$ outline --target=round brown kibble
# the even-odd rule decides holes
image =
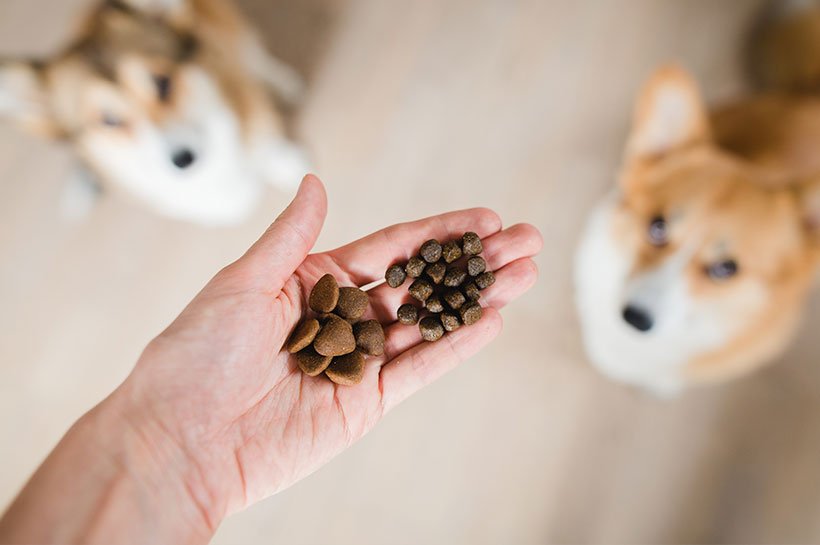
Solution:
[[[420,277],[423,273],[426,266],[426,262],[422,259],[415,256],[410,258],[405,268],[406,275],[412,278],[416,278]]]
[[[338,356],[350,353],[356,348],[356,342],[353,334],[352,327],[348,322],[336,316],[329,317],[314,340],[313,346],[317,353],[326,356]]]
[[[438,313],[443,312],[444,308],[443,304],[440,299],[437,295],[431,295],[425,303],[425,308],[430,312],[434,313]]]
[[[450,312],[445,312],[441,314],[441,321],[444,328],[447,332],[451,332],[456,330],[461,326],[461,322],[459,317],[455,314]]]
[[[437,262],[427,266],[425,270],[426,275],[432,280],[434,284],[440,284],[444,278],[446,273],[446,267],[442,262]]]
[[[356,344],[359,349],[365,353],[372,356],[380,356],[384,354],[384,344],[385,338],[383,329],[380,323],[376,320],[368,320],[355,324],[353,327],[354,336],[356,340]]]
[[[407,325],[415,325],[419,320],[419,316],[417,307],[412,304],[408,303],[400,306],[397,312],[397,317],[400,323]]]
[[[446,243],[443,247],[442,252],[442,256],[445,262],[448,264],[452,263],[462,257],[462,250],[458,242],[454,240]]]
[[[462,247],[464,255],[477,255],[483,253],[483,246],[480,238],[475,232],[466,232],[462,238]]]
[[[399,265],[393,265],[388,268],[385,274],[385,278],[388,285],[392,288],[398,288],[405,282],[407,275],[404,269]]]
[[[467,300],[475,302],[479,300],[481,297],[480,291],[475,282],[471,282],[462,287]]]
[[[339,295],[339,287],[335,278],[329,274],[325,274],[315,285],[312,290],[309,297],[309,306],[315,313],[327,313],[333,311],[337,304]]]
[[[428,263],[434,263],[441,259],[442,253],[442,246],[437,240],[432,239],[425,242],[421,247],[419,253],[422,258]]]
[[[326,370],[332,361],[332,357],[318,354],[313,347],[308,346],[296,354],[296,358],[297,364],[302,371],[309,376],[317,376]]]
[[[315,338],[321,327],[319,321],[316,319],[310,319],[301,323],[294,331],[291,336],[287,346],[289,353],[293,354],[298,352],[310,345]]]
[[[332,362],[325,372],[329,379],[337,384],[345,386],[353,386],[359,384],[363,380],[365,365],[365,356],[357,350],[349,354],[334,358]]]
[[[469,326],[478,322],[482,316],[482,307],[477,303],[472,303],[472,302],[463,306],[460,310],[461,319],[464,324]]]
[[[334,312],[344,319],[351,320],[359,320],[365,313],[369,303],[369,299],[367,293],[358,288],[352,287],[342,287],[339,291],[339,297],[337,305]]]
[[[466,296],[458,290],[454,289],[448,291],[444,296],[445,301],[451,309],[456,310],[460,309],[466,301]]]
[[[443,337],[445,330],[440,320],[437,316],[427,316],[420,321],[419,327],[422,337],[425,341],[432,342],[437,341]]]
[[[495,283],[495,276],[490,270],[481,274],[475,278],[475,284],[481,291],[489,287]]]
[[[463,270],[456,267],[452,267],[448,269],[443,282],[445,286],[450,287],[459,287],[465,280],[468,274]]]
[[[434,293],[434,289],[431,283],[423,279],[417,279],[410,285],[409,292],[414,298],[423,303]]]
[[[468,259],[467,264],[467,272],[471,277],[475,277],[481,274],[486,270],[487,266],[486,262],[482,257],[478,256],[473,256]]]

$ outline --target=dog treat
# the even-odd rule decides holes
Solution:
[[[433,285],[425,279],[417,279],[410,285],[409,292],[414,298],[423,303],[433,294],[434,290]]]
[[[445,330],[440,320],[437,316],[428,316],[420,320],[419,327],[422,337],[425,341],[432,342],[437,341],[443,337]]]
[[[315,313],[331,313],[338,303],[339,293],[339,287],[335,278],[329,274],[325,274],[316,284],[312,290],[309,297],[309,306]]]
[[[480,291],[477,285],[473,282],[470,282],[463,287],[464,294],[469,301],[475,302],[479,300],[481,296]]]
[[[479,301],[481,297],[480,291],[492,285],[495,280],[494,273],[489,270],[486,260],[478,254],[483,253],[483,243],[475,232],[467,232],[460,239],[447,241],[443,243],[433,239],[424,242],[419,249],[419,255],[411,257],[403,268],[398,263],[389,267],[385,274],[388,284],[394,287],[400,287],[408,276],[414,279],[407,291],[415,301],[400,305],[397,311],[398,322],[405,325],[417,324],[424,340],[432,342],[461,327],[473,325],[481,319],[483,312]],[[366,350],[360,342],[359,349]]]
[[[432,295],[427,299],[425,303],[425,307],[429,312],[434,313],[441,313],[444,309],[443,303],[442,303],[440,298],[436,295]]]
[[[311,319],[305,321],[297,327],[291,336],[287,346],[289,353],[294,354],[311,345],[320,329],[320,322],[316,319]]]
[[[356,342],[353,335],[352,326],[342,318],[336,316],[329,318],[316,337],[314,341],[314,349],[320,354],[326,356],[338,356],[350,353],[356,348]]]
[[[442,256],[444,260],[448,265],[456,261],[462,257],[463,253],[458,241],[453,240],[448,242],[443,245],[442,250]]]
[[[343,287],[339,289],[339,297],[337,305],[334,312],[344,319],[351,320],[358,320],[364,315],[369,303],[369,299],[366,293],[358,288],[352,287]]]
[[[477,287],[481,290],[485,289],[492,285],[495,281],[495,276],[490,270],[481,274],[475,278],[475,283]]]
[[[303,372],[309,376],[317,376],[326,370],[332,361],[332,357],[318,354],[312,346],[308,346],[296,354],[296,360],[299,367]]]
[[[472,256],[467,261],[467,271],[470,277],[475,277],[485,272],[487,266],[486,262],[482,257],[478,256]]]
[[[385,278],[388,285],[392,288],[397,288],[401,286],[405,281],[407,277],[407,273],[405,271],[401,266],[397,265],[393,265],[386,271]]]
[[[454,331],[461,326],[461,322],[459,316],[451,312],[443,312],[440,317],[441,322],[446,332],[450,332]]]
[[[428,263],[436,263],[442,256],[442,246],[437,240],[432,239],[425,242],[420,249],[420,256]]]
[[[474,324],[480,320],[482,316],[482,308],[478,303],[472,302],[464,305],[460,310],[461,321],[466,325],[469,326]]]
[[[458,287],[464,282],[467,277],[467,272],[462,269],[455,267],[450,267],[446,274],[443,282],[445,286],[450,287]]]
[[[413,278],[417,278],[422,275],[427,264],[423,259],[414,256],[410,258],[405,268],[406,273],[409,277]]]
[[[405,325],[416,325],[419,321],[419,313],[417,307],[412,304],[408,303],[400,306],[397,312],[397,315],[399,322]]]
[[[460,309],[467,300],[464,294],[456,289],[452,289],[445,293],[444,299],[447,304],[451,309],[456,310]]]
[[[434,284],[440,284],[444,278],[447,270],[446,265],[440,262],[436,262],[431,264],[427,266],[425,270],[425,274],[431,279]]]
[[[384,346],[385,338],[383,329],[380,323],[376,320],[366,320],[368,321],[359,322],[353,325],[353,331],[357,348],[366,354],[373,356],[380,356],[384,354]]]
[[[361,352],[356,350],[351,353],[334,358],[332,362],[325,372],[329,379],[337,384],[345,386],[351,386],[359,384],[363,379],[365,364],[365,358]]]
[[[483,246],[481,240],[475,232],[466,232],[462,238],[462,246],[463,254],[468,256],[481,254],[483,251]]]

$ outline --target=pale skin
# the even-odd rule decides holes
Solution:
[[[503,229],[499,217],[488,209],[471,209],[392,226],[330,252],[309,254],[322,227],[327,208],[325,189],[315,176],[306,176],[294,201],[244,256],[218,273],[170,326],[148,345],[127,380],[72,427],[0,520],[0,543],[207,543],[224,518],[282,490],[316,470],[368,432],[391,408],[472,356],[501,333],[502,320],[498,310],[527,291],[536,282],[537,270],[531,258],[541,250],[541,236],[533,226],[522,224]],[[399,325],[394,314],[407,289],[392,289],[384,284],[371,289],[368,316],[386,324],[385,356],[369,359],[362,384],[351,387],[337,386],[324,377],[305,377],[283,346],[294,327],[308,311],[306,301],[310,288],[325,272],[335,275],[341,285],[362,286],[380,278],[389,265],[408,258],[423,240],[455,238],[470,229],[483,237],[488,266],[497,272],[497,282],[483,293],[484,317],[478,324],[457,330],[437,343],[423,343],[417,328]]]

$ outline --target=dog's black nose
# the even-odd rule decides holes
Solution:
[[[622,312],[622,317],[629,325],[642,332],[648,332],[653,326],[653,318],[645,311],[631,305],[624,308]]]
[[[185,169],[191,166],[195,162],[196,158],[195,154],[189,149],[185,148],[177,150],[173,153],[172,157],[172,161],[175,166],[181,169]]]

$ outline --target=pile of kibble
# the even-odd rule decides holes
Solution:
[[[423,339],[430,342],[440,340],[447,332],[451,332],[464,325],[473,325],[481,319],[480,291],[487,288],[495,282],[495,275],[488,269],[486,261],[479,255],[484,251],[481,240],[475,232],[468,232],[459,240],[453,240],[442,244],[436,240],[429,240],[422,245],[417,256],[412,257],[406,264],[393,264],[385,273],[386,283],[394,289],[403,285],[408,277],[413,279],[408,291],[419,304],[405,303],[398,308],[397,315],[399,322],[406,325],[418,324]]]
[[[287,345],[288,352],[295,355],[299,368],[308,376],[317,376],[324,372],[333,382],[342,385],[358,385],[363,379],[366,355],[379,356],[384,353],[384,334],[381,324],[375,320],[360,321],[369,306],[369,298],[367,293],[355,287],[340,287],[332,275],[326,274],[316,284],[310,293],[308,303],[311,310],[316,313],[316,317],[304,320],[294,331]]]

